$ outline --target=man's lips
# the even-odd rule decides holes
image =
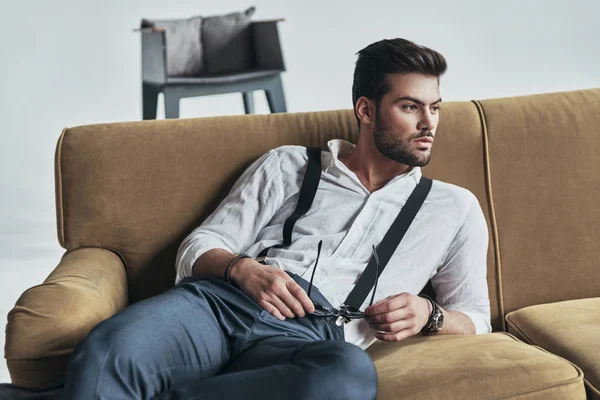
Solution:
[[[423,137],[425,138],[421,138],[416,140],[417,142],[428,143],[433,143],[433,138],[429,137]]]

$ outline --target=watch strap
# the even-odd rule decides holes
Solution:
[[[437,315],[441,314],[441,310],[435,301],[428,296],[423,294],[418,295],[428,301],[429,301],[432,307],[432,310],[429,316],[429,318],[426,324],[423,328],[421,332],[428,333],[436,333],[441,329],[435,326],[435,319]]]

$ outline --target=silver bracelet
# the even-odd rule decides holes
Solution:
[[[238,255],[229,262],[224,273],[224,278],[227,283],[231,284],[232,282],[230,276],[231,269],[235,263],[239,260],[243,258],[252,258],[252,257],[246,254],[242,254]]]

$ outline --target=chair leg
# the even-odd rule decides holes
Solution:
[[[165,89],[164,92],[165,116],[166,119],[175,119],[179,118],[180,110],[180,97],[171,92],[167,89]]]
[[[142,83],[142,116],[143,120],[147,120],[156,119],[158,94],[161,92],[157,87],[146,83]]]
[[[279,75],[271,87],[265,91],[270,110],[273,113],[282,113],[287,112],[287,110],[283,88],[281,78]]]
[[[253,114],[254,112],[254,108],[253,93],[254,92],[251,91],[247,92],[243,92],[243,98],[245,113],[248,114]]]

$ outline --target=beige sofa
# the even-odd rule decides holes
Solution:
[[[600,89],[468,102],[445,103],[431,162],[424,170],[424,175],[466,187],[478,197],[489,226],[488,280],[494,333],[488,335],[413,337],[398,343],[377,343],[368,350],[379,369],[379,399],[586,399],[600,399],[600,272]],[[245,167],[267,150],[285,144],[324,146],[331,137],[356,141],[357,127],[351,110],[309,113],[239,116],[95,125],[65,129],[56,148],[56,200],[59,243],[67,250],[63,259],[43,284],[25,291],[7,318],[5,355],[13,383],[38,390],[60,384],[71,349],[98,323],[132,303],[157,294],[173,285],[175,253],[181,240],[212,211]]]

